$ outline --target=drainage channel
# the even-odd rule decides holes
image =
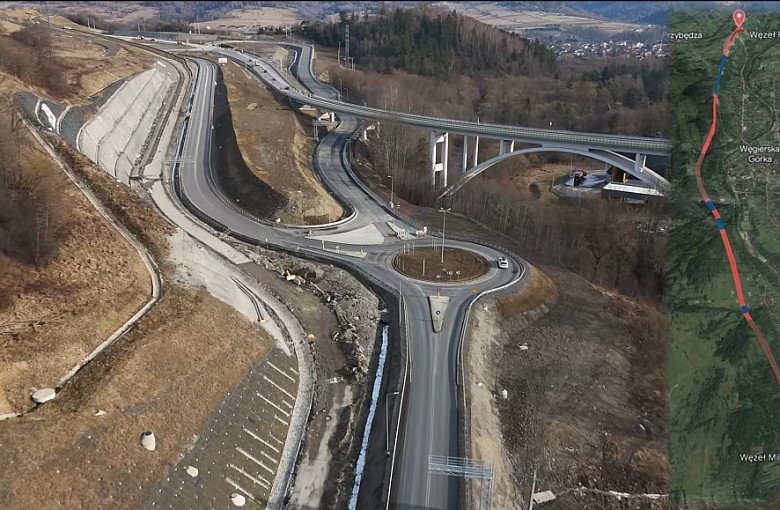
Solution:
[[[348,505],[349,510],[354,510],[357,508],[358,496],[365,466],[369,441],[377,404],[382,383],[388,344],[389,330],[389,326],[384,326],[382,333],[382,343],[380,351],[376,376],[374,382],[369,413],[366,421],[359,455],[357,461],[355,479]]]

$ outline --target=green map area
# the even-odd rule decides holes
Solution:
[[[673,38],[670,88],[672,153],[673,217],[666,296],[671,319],[671,341],[669,375],[671,426],[672,499],[676,508],[768,508],[777,501],[780,490],[780,386],[757,339],[740,312],[728,260],[715,221],[699,195],[693,170],[712,121],[712,95],[724,44],[735,27],[731,10],[708,12],[673,12],[667,32],[684,35]],[[703,182],[722,217],[737,262],[750,314],[763,332],[776,358],[780,356],[780,127],[778,120],[780,85],[780,16],[773,12],[747,11],[742,33],[737,35],[726,60],[719,92],[718,128],[702,168]]]

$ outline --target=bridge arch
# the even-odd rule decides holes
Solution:
[[[472,168],[462,175],[461,179],[442,190],[438,197],[440,199],[455,193],[472,179],[492,166],[511,157],[526,154],[542,152],[560,152],[579,155],[600,161],[615,166],[657,189],[666,196],[671,189],[671,185],[666,179],[644,165],[644,155],[636,155],[642,159],[634,160],[609,150],[593,149],[585,149],[569,146],[554,146],[545,145],[526,148],[498,155]]]

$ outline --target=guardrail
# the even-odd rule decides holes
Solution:
[[[667,139],[616,135],[586,132],[561,131],[486,123],[476,123],[468,121],[433,117],[403,112],[391,111],[328,99],[320,96],[310,96],[306,99],[314,105],[362,118],[372,118],[378,120],[393,121],[416,126],[426,129],[440,129],[455,133],[505,139],[526,140],[533,143],[540,142],[560,142],[592,145],[622,151],[631,151],[667,155],[671,152],[671,142]],[[281,92],[291,97],[295,96],[291,91]],[[305,47],[288,42],[287,46]],[[314,76],[311,70],[311,59],[309,59],[310,73]]]
[[[222,202],[236,212],[249,218],[258,223],[276,228],[293,229],[307,229],[320,230],[335,227],[346,223],[354,219],[357,213],[351,203],[337,190],[326,184],[325,185],[334,196],[346,213],[346,216],[335,222],[316,225],[296,225],[277,223],[263,219],[244,209],[237,205],[226,197],[214,180],[214,176],[211,168],[215,167],[214,161],[215,151],[210,151],[210,156],[212,164],[207,174],[209,185]],[[213,63],[200,59],[192,58],[199,65],[215,65]],[[262,80],[261,76],[253,67],[249,67],[250,72]],[[240,63],[240,61],[230,55],[225,54],[232,60]],[[315,147],[315,153],[322,142],[321,140]],[[318,180],[322,181],[318,176]],[[200,61],[205,62],[201,64]]]
[[[317,262],[331,264],[351,273],[364,285],[370,289],[399,313],[398,320],[400,320],[400,303],[402,296],[395,288],[385,282],[374,277],[362,268],[351,261],[330,254],[305,247],[298,247],[294,249],[268,242],[230,230],[224,225],[204,213],[191,202],[179,185],[180,181],[177,174],[180,170],[178,165],[174,165],[172,179],[174,192],[183,205],[200,220],[215,230],[229,235],[243,242],[279,252],[283,252],[292,256],[306,258]],[[408,339],[404,331],[399,335],[400,353],[402,360],[407,360],[405,366],[408,366]],[[403,398],[400,398],[398,411],[400,420]],[[408,370],[404,374],[404,380],[402,388],[405,388]],[[388,384],[393,379],[388,376]],[[396,411],[394,406],[394,417]],[[394,302],[394,306],[389,304]],[[300,454],[300,444],[298,448]]]
[[[179,167],[178,158],[172,173],[173,190],[181,202],[199,219],[216,230],[227,234],[241,241],[312,260],[332,264],[354,274],[363,283],[388,303],[387,297],[394,297],[399,321],[402,313],[406,315],[402,294],[384,282],[377,279],[358,265],[348,260],[306,247],[288,248],[233,231],[201,211],[191,202],[181,188],[178,177]],[[466,305],[458,346],[458,371],[463,393],[464,406],[463,410],[465,423],[469,423],[470,417],[466,404],[466,376],[463,364],[463,345],[471,308],[476,301],[483,296],[501,291],[515,284],[523,278],[527,266],[521,258],[506,248],[478,239],[450,233],[449,239],[484,245],[505,253],[517,262],[521,269],[519,276],[503,286],[484,291],[476,296]],[[393,406],[393,417],[398,416],[393,455],[389,472],[386,476],[386,488],[385,495],[387,508],[390,503],[394,470],[396,447],[402,417],[406,383],[410,376],[410,369],[408,345],[408,320],[403,320],[407,327],[400,330],[401,356],[405,361],[400,398],[398,404]],[[356,135],[354,133],[342,146],[342,162],[351,180],[387,212],[391,215],[418,229],[422,227],[421,223],[401,213],[397,209],[388,207],[386,203],[357,176],[349,163],[346,151],[351,147]],[[212,188],[224,203],[228,204],[237,212],[263,224],[268,224],[226,200],[216,189]],[[470,432],[464,427],[465,441],[470,441]],[[212,172],[208,172],[210,186],[214,185]],[[189,102],[191,110],[193,96]],[[214,157],[212,150],[209,159]],[[280,227],[276,223],[272,227]]]
[[[400,299],[399,322],[402,315],[403,317],[403,327],[399,328],[401,340],[401,344],[405,349],[405,354],[402,356],[404,360],[404,370],[399,397],[393,407],[393,415],[396,426],[390,468],[389,472],[385,477],[383,496],[386,502],[385,509],[389,510],[391,501],[392,489],[395,463],[397,456],[398,444],[398,440],[404,408],[406,386],[411,377],[409,355],[409,326],[407,310],[403,294],[399,292]],[[385,397],[387,399],[387,391]]]

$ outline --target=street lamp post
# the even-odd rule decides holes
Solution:
[[[394,199],[394,177],[390,175],[387,176],[391,179],[391,188],[390,203],[390,207],[394,209],[393,197]]]
[[[386,454],[390,456],[389,441],[390,432],[389,425],[389,408],[388,404],[390,395],[391,396],[400,394],[398,390],[387,394],[385,399],[386,413]]]
[[[442,240],[442,250],[441,263],[445,262],[444,261],[444,246],[446,227],[446,213],[450,211],[452,209],[450,208],[446,209],[440,208],[440,212],[444,213],[443,214]]]

